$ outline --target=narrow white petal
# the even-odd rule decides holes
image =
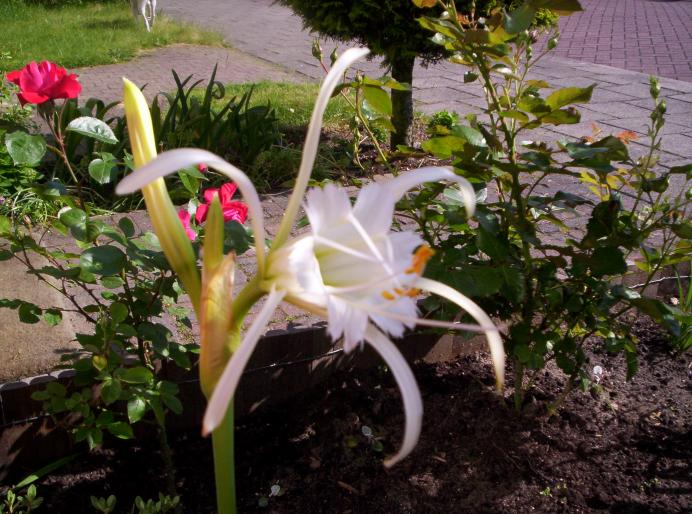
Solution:
[[[285,242],[289,236],[305,192],[307,188],[317,152],[324,113],[333,92],[342,78],[343,74],[349,66],[369,53],[368,48],[352,48],[345,51],[334,64],[323,81],[311,118],[307,134],[298,175],[281,224],[272,245],[277,248]]]
[[[494,324],[487,314],[474,302],[454,289],[446,285],[436,281],[424,278],[421,278],[416,281],[416,287],[430,292],[446,298],[459,306],[475,319],[485,331],[488,341],[495,372],[497,385],[500,390],[503,386],[504,382],[505,356],[503,344],[499,332]]]
[[[256,251],[258,266],[260,273],[264,273],[265,253],[264,245],[265,237],[264,222],[262,208],[258,194],[251,181],[247,175],[237,168],[220,157],[206,150],[194,149],[176,149],[165,152],[127,176],[116,186],[116,193],[120,195],[128,194],[138,190],[157,179],[174,173],[184,168],[204,163],[229,177],[238,187],[247,205],[256,246]]]
[[[384,184],[378,183],[371,183],[361,189],[353,209],[353,214],[362,224],[367,231],[374,236],[387,234],[391,227],[394,214],[395,204],[399,197],[395,197],[392,190]]]
[[[324,227],[328,227],[333,225],[344,219],[351,210],[351,205],[349,196],[345,188],[338,187],[333,184],[328,184],[321,188],[312,188],[306,194],[305,211],[307,215],[312,229],[315,233],[319,233]]]
[[[367,311],[372,319],[385,331],[389,331],[377,321],[382,318],[386,318],[399,321],[407,327],[412,328],[415,326],[424,326],[471,332],[481,332],[485,334],[489,332],[500,332],[499,328],[495,326],[491,327],[475,324],[471,324],[452,322],[423,318],[413,314],[403,314],[388,308],[386,303],[379,304],[385,306],[384,308],[370,303],[360,303],[349,300],[342,300],[348,303],[352,308]]]
[[[415,327],[418,311],[415,301],[411,298],[402,295],[394,300],[383,300],[378,306],[374,306],[368,309],[369,316],[376,325],[384,332],[394,338],[401,338],[404,334],[406,328],[411,329]]]
[[[406,417],[405,432],[402,444],[398,452],[385,460],[384,465],[389,468],[407,456],[417,444],[421,429],[423,409],[420,391],[411,370],[406,361],[395,345],[383,334],[373,326],[369,325],[366,331],[366,340],[382,357],[390,369],[401,391]]]
[[[313,238],[316,243],[337,250],[345,255],[368,262],[379,263],[379,259],[371,255],[360,252],[347,246],[322,236],[318,235],[314,235]]]
[[[396,200],[400,198],[409,190],[418,185],[428,182],[436,182],[442,180],[446,180],[458,183],[465,202],[465,206],[468,217],[472,216],[475,210],[476,197],[472,185],[464,178],[455,174],[449,167],[426,167],[403,173],[388,181],[381,183],[390,190]]]
[[[257,344],[274,312],[286,294],[272,290],[264,304],[245,335],[237,351],[233,354],[215,388],[206,410],[203,421],[203,434],[207,435],[220,425],[225,415],[227,409],[235,393],[236,388],[243,372]]]

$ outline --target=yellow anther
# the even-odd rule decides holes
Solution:
[[[426,245],[421,245],[416,251],[413,256],[412,263],[411,267],[406,270],[407,274],[415,273],[421,276],[427,263],[434,254],[435,252],[430,247]]]
[[[388,300],[395,300],[396,298],[393,294],[388,291],[382,291],[382,293],[381,293],[384,298]]]
[[[407,296],[412,298],[417,296],[421,293],[420,289],[415,288],[411,288],[406,292],[406,296]]]

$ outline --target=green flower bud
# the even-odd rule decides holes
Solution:
[[[649,77],[650,87],[650,94],[652,98],[657,99],[659,95],[661,89],[660,86],[658,79],[654,76],[653,75]]]
[[[323,57],[323,53],[322,48],[320,44],[319,39],[314,39],[312,45],[312,54],[317,60],[322,61]]]

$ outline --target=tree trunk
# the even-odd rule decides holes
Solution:
[[[391,133],[390,142],[391,150],[395,151],[398,144],[410,146],[412,142],[413,102],[412,90],[405,91],[391,90],[392,110],[392,122],[396,131]],[[392,77],[398,81],[412,85],[415,57],[403,57],[392,61]]]

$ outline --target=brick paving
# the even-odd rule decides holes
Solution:
[[[560,19],[561,39],[554,55],[566,57],[581,61],[602,64],[692,82],[692,1],[631,0],[580,0],[585,11]]]
[[[146,52],[133,60],[125,63],[77,69],[83,89],[82,98],[96,97],[108,102],[119,101],[122,97],[122,77],[126,77],[140,86],[147,86],[144,90],[148,97],[162,91],[171,91],[176,87],[171,70],[175,70],[182,80],[192,74],[196,80],[208,80],[215,65],[218,65],[216,79],[224,83],[239,83],[263,80],[286,81],[306,81],[305,77],[289,71],[283,68],[234,49],[188,45],[177,45]]]
[[[606,132],[617,132],[627,129],[645,135],[649,111],[648,76],[638,68],[631,69],[609,66],[619,53],[614,50],[622,44],[627,45],[626,54],[631,55],[632,49],[640,49],[642,55],[659,43],[660,37],[672,49],[684,48],[673,55],[692,52],[691,23],[686,23],[692,15],[692,2],[658,2],[647,0],[583,0],[584,12],[561,19],[562,36],[558,49],[571,55],[567,56],[557,53],[546,58],[534,68],[533,78],[545,79],[554,87],[597,85],[592,102],[582,109],[582,124],[543,128],[536,132],[538,136],[552,142],[563,138],[590,135],[594,122]],[[234,48],[315,79],[321,78],[323,73],[311,55],[312,35],[302,28],[302,20],[288,9],[274,4],[272,0],[198,0],[193,3],[183,0],[166,0],[162,5],[164,13],[219,31]],[[414,74],[414,96],[419,110],[428,113],[443,109],[451,109],[463,114],[480,111],[485,104],[483,92],[476,84],[464,84],[462,78],[465,68],[447,63],[440,63],[426,68],[418,66]],[[663,146],[662,165],[675,165],[692,156],[692,82],[664,78],[662,95],[668,101],[668,139]],[[383,73],[376,62],[357,64],[367,73],[375,75]],[[596,63],[589,57],[602,51],[606,58],[604,63]],[[689,63],[675,68],[680,75],[689,71]],[[633,154],[643,153],[643,146],[634,143]],[[324,42],[325,51],[330,51],[334,43]],[[580,56],[574,54],[581,46],[587,45]],[[656,48],[655,58],[664,52]],[[597,51],[590,53],[594,40]],[[660,55],[661,67],[667,61]],[[619,37],[625,31],[627,39]],[[624,64],[635,62],[633,57]],[[665,32],[666,23],[672,27]],[[656,35],[664,30],[665,36]]]
[[[553,55],[591,63],[600,64],[692,82],[692,1],[630,0],[581,0],[584,12],[560,18],[561,40]],[[275,62],[314,77],[320,76],[320,71],[309,54],[312,36],[302,29],[302,21],[288,9],[274,4],[272,0],[166,0],[160,4],[164,12],[219,31],[237,48],[270,61]]]

